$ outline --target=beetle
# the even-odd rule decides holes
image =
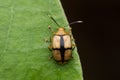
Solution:
[[[58,29],[56,32],[53,31],[49,25],[48,27],[52,33],[53,35],[51,38],[50,43],[51,41],[51,45],[48,47],[51,52],[52,50],[52,56],[58,63],[63,64],[65,63],[72,58],[73,58],[72,55],[72,51],[73,51],[75,47],[75,43],[74,45],[73,40],[71,32],[71,28],[70,27],[69,31],[66,31],[64,27],[60,27],[60,26],[55,20],[52,16],[48,15],[52,20],[53,21],[56,23],[59,28]],[[69,25],[77,23],[81,23],[83,21],[76,21],[69,24]]]

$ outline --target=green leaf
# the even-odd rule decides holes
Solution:
[[[55,60],[49,58],[52,54],[49,50],[48,48],[49,44],[44,41],[45,39],[50,37],[52,35],[48,29],[48,25],[52,25],[51,26],[55,32],[57,30],[57,26],[53,23],[47,15],[48,14],[52,15],[61,26],[68,24],[68,23],[63,10],[61,4],[59,0],[10,0],[0,0],[0,80],[83,80],[81,66],[79,58],[77,51],[77,49],[74,50],[73,55],[74,59],[71,60],[67,63],[63,65],[58,64]]]

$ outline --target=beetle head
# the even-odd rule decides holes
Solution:
[[[62,27],[57,30],[59,31],[64,31],[65,29],[66,28],[62,28]]]
[[[56,32],[56,35],[65,35],[66,34],[65,30],[66,29],[61,27],[57,29],[59,30]]]

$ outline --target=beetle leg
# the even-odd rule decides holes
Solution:
[[[52,59],[53,57],[54,56],[50,56],[49,59]]]
[[[50,46],[52,45],[48,46],[49,50],[52,51],[52,46]],[[49,59],[52,59],[53,57],[54,56],[50,56]]]
[[[76,45],[74,44],[72,44],[72,50],[74,50]]]
[[[48,47],[51,52],[52,50],[52,46],[51,45]]]
[[[51,32],[52,33],[54,34],[54,31],[52,30],[50,25],[49,24],[48,28]]]
[[[45,39],[45,43],[46,41],[47,43],[51,41],[49,39]]]

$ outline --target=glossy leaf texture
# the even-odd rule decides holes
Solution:
[[[53,30],[56,31],[58,27],[51,20],[47,15],[49,14],[52,15],[61,26],[68,24],[67,20],[61,5],[60,0],[10,0],[0,0],[0,80],[83,80],[81,65],[77,51],[77,49],[74,50],[73,55],[74,59],[71,60],[67,63],[63,65],[58,64],[57,62],[52,59],[49,59],[52,54],[50,50],[48,49],[49,43],[45,43],[45,39],[49,38],[53,34],[48,30],[48,25],[50,25]]]

